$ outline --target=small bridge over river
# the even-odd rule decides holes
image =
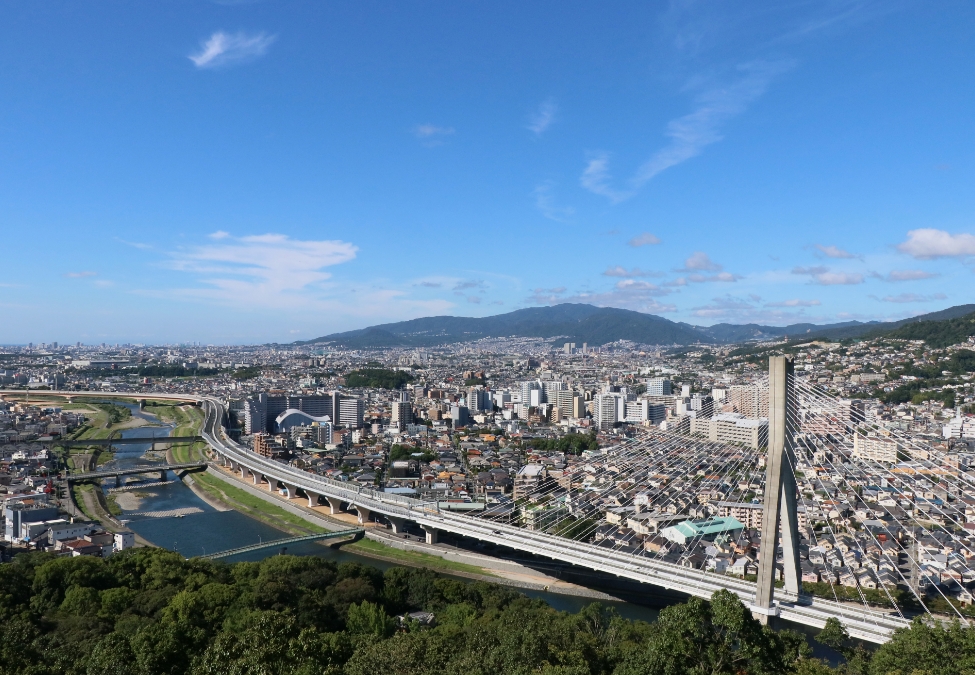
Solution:
[[[96,471],[92,472],[69,474],[59,480],[68,483],[89,480],[97,480],[113,477],[117,478],[122,476],[157,473],[162,476],[161,480],[165,480],[165,473],[170,470],[175,471],[183,470],[190,471],[205,470],[209,464],[205,462],[192,462],[188,463],[168,464],[154,464],[122,469]]]
[[[60,440],[48,441],[53,444],[68,448],[73,447],[98,446],[104,447],[131,444],[143,444],[150,443],[154,445],[159,444],[178,444],[193,443],[205,440],[200,436],[157,436],[155,437],[110,438],[100,439]]]
[[[354,529],[335,531],[317,534],[278,539],[210,554],[202,555],[196,558],[215,560],[226,558],[245,553],[286,546],[292,544],[330,539],[350,537],[357,539],[362,537],[365,529],[359,528]]]

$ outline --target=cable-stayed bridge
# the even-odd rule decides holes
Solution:
[[[207,415],[203,434],[221,465],[260,486],[333,509],[357,511],[361,523],[380,518],[399,532],[408,521],[421,526],[432,543],[440,532],[448,532],[706,599],[721,588],[734,593],[758,615],[821,628],[831,616],[840,620],[853,637],[881,643],[914,617],[967,622],[968,587],[975,582],[975,541],[966,525],[969,512],[975,515],[975,480],[944,447],[887,425],[796,375],[789,359],[772,357],[768,379],[760,382],[769,410],[768,448],[754,449],[649,429],[616,447],[586,454],[560,472],[542,472],[536,480],[516,483],[516,504],[503,508],[491,505],[479,515],[441,511],[436,504],[335,481],[264,458],[230,440],[221,425],[226,413],[221,401],[207,397],[199,399]]]

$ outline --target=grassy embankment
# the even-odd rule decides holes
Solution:
[[[437,556],[422,553],[400,550],[370,539],[363,539],[345,547],[344,550],[366,556],[403,564],[409,566],[429,568],[435,570],[473,574],[481,576],[498,576],[490,570],[473,565],[444,559]]]

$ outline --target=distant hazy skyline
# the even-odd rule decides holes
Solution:
[[[894,319],[975,301],[975,72],[975,5],[964,2],[621,2],[166,2],[0,2],[0,342],[283,342],[427,315],[487,316],[533,305],[580,302],[638,310],[696,324]]]

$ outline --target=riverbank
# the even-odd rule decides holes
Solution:
[[[460,549],[407,540],[374,523],[360,525],[354,514],[328,514],[329,507],[307,507],[307,500],[299,498],[294,499],[251,485],[226,469],[212,465],[207,472],[195,475],[194,479],[198,484],[205,479],[211,485],[219,485],[224,492],[234,495],[234,500],[243,499],[252,510],[242,512],[248,515],[266,510],[287,513],[319,531],[344,529],[350,526],[363,526],[366,531],[365,539],[343,546],[343,550],[365,557],[399,565],[425,568],[467,578],[532,590],[591,598],[597,600],[614,601],[620,598],[575,584],[518,563]],[[269,522],[259,517],[260,522]],[[241,497],[244,492],[249,498]]]

